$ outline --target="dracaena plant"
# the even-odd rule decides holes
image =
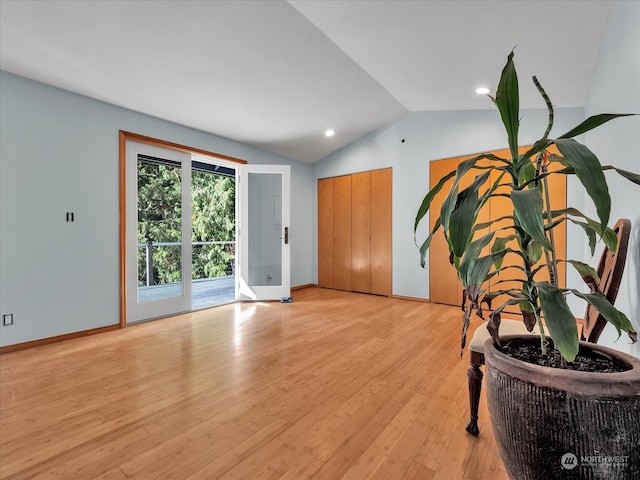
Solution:
[[[452,179],[452,183],[433,228],[423,243],[419,244],[422,266],[433,235],[441,229],[447,242],[451,261],[464,288],[463,297],[462,348],[464,348],[469,318],[475,309],[482,318],[482,303],[491,309],[493,300],[500,295],[507,300],[493,307],[488,326],[494,341],[499,344],[498,332],[501,314],[508,306],[518,306],[529,332],[538,324],[543,355],[547,354],[546,336],[552,338],[553,343],[567,361],[573,361],[579,348],[576,320],[566,301],[566,296],[572,294],[584,299],[616,327],[619,337],[624,330],[635,343],[636,335],[628,318],[613,306],[597,289],[598,275],[594,268],[580,261],[557,258],[554,251],[553,230],[564,221],[581,226],[589,241],[593,256],[597,237],[613,252],[617,246],[617,236],[608,226],[611,204],[607,183],[603,171],[611,169],[640,186],[640,175],[609,166],[603,166],[594,153],[573,138],[625,114],[604,114],[592,116],[557,139],[548,138],[553,122],[553,106],[535,76],[533,81],[546,103],[549,113],[549,120],[543,136],[521,155],[518,148],[519,106],[518,80],[511,51],[501,76],[495,97],[489,96],[498,109],[507,134],[510,158],[501,158],[492,154],[482,154],[461,162],[457,169],[447,174],[424,198],[415,219],[414,238],[421,221],[429,211],[434,196]],[[588,217],[575,208],[553,209],[544,190],[549,175],[575,175],[593,202],[598,219]],[[510,198],[513,214],[500,219],[500,227],[494,230],[491,223],[478,222],[479,212],[489,199],[497,196]],[[569,262],[579,273],[589,288],[587,293],[560,287],[555,274],[559,260]],[[488,292],[486,282],[499,273],[496,286],[518,283],[519,288],[506,288]],[[500,272],[504,257],[516,257],[516,265]],[[476,174],[468,187],[460,189],[462,178]],[[554,144],[560,155],[548,151]],[[482,254],[489,245],[490,253]]]

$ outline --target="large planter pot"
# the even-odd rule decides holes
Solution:
[[[628,371],[617,373],[592,373],[549,368],[523,362],[498,351],[489,339],[485,344],[487,400],[494,434],[507,472],[512,480],[586,479],[619,480],[640,479],[640,359],[602,346],[581,342],[580,349],[591,349],[606,356],[616,358],[632,368]],[[540,342],[538,337],[504,336],[502,342]]]

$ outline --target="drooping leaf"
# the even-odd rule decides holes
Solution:
[[[598,127],[603,124],[607,122],[616,118],[633,115],[635,114],[598,114],[588,118],[580,124],[558,138],[560,139],[571,138],[580,135]]]
[[[617,236],[613,230],[607,227],[603,230],[598,222],[588,217],[575,208],[564,208],[566,209],[554,210],[551,212],[553,217],[565,214],[578,217],[585,219],[590,229],[594,231],[602,239],[609,250],[613,252],[617,251],[617,245],[618,241]],[[569,220],[573,222],[573,221],[569,216]]]
[[[441,207],[440,214],[441,222],[445,232],[445,237],[449,229],[449,223],[451,214],[456,206],[458,194],[458,188],[460,181],[469,170],[475,166],[476,162],[483,158],[483,154],[463,161],[457,167],[453,183],[446,198],[445,199]]]
[[[472,229],[477,215],[478,195],[479,188],[489,179],[489,171],[485,173],[478,175],[470,186],[460,192],[454,209],[451,214],[449,224],[449,231],[451,248],[456,256],[462,257],[471,237]]]
[[[495,345],[501,346],[499,335],[499,329],[501,322],[501,310],[495,310],[490,314],[490,319],[487,325],[487,329]]]
[[[600,293],[591,293],[587,294],[573,289],[570,291],[577,296],[584,299],[591,305],[610,323],[616,328],[619,337],[623,331],[628,332],[634,332],[633,327],[626,315],[619,311],[607,300],[605,296]]]
[[[459,277],[465,280],[460,280],[464,283],[468,277],[473,265],[480,255],[480,253],[485,246],[489,244],[495,233],[490,231],[489,233],[476,240],[472,241],[465,250],[463,258],[458,267]]]
[[[538,291],[540,304],[549,333],[558,349],[564,358],[568,361],[573,361],[578,351],[579,344],[576,320],[568,306],[561,290],[547,282],[535,282],[534,285]]]
[[[456,257],[461,257],[465,250],[471,235],[471,231],[475,217],[476,206],[478,202],[478,192],[467,189],[459,194],[458,199],[459,201],[451,215],[449,223],[449,234],[451,249]]]
[[[600,279],[597,272],[594,268],[587,264],[579,261],[573,260],[567,260],[567,263],[573,264],[573,266],[580,275],[585,283],[590,287],[591,291],[598,291],[598,284],[600,283]]]
[[[554,142],[563,156],[565,161],[575,169],[576,175],[593,201],[600,221],[601,228],[604,229],[607,225],[609,220],[611,205],[611,201],[606,180],[602,171],[602,167],[597,157],[585,146],[570,138],[568,139],[557,139]]]
[[[640,185],[640,175],[639,175],[635,173],[624,170],[611,166],[603,166],[602,169],[605,170],[610,170],[612,169],[625,178],[629,180],[638,185]]]
[[[511,197],[514,207],[514,212],[522,228],[536,241],[549,250],[553,249],[546,237],[544,230],[543,215],[542,209],[543,205],[541,193],[540,189],[531,189],[527,190],[515,190],[511,192]]]
[[[433,199],[442,189],[446,182],[455,175],[456,171],[452,171],[440,179],[438,183],[434,188],[430,190],[424,198],[418,211],[416,215],[414,227],[414,238],[418,227],[419,223],[429,210]]]
[[[441,226],[440,217],[436,221],[432,230],[425,241],[420,247],[419,252],[420,250],[420,259],[421,267],[424,268],[426,263],[426,253],[429,247],[434,235]]]
[[[596,238],[596,232],[590,227],[588,223],[579,221],[570,217],[567,219],[573,223],[580,226],[585,232],[587,236],[591,253],[593,256],[595,252]]]
[[[498,177],[486,191],[482,195],[479,199],[476,210],[476,216],[480,211],[490,199],[490,198],[494,197],[494,193],[500,186],[501,181],[505,174],[503,170]],[[495,170],[502,170],[501,168]],[[474,228],[475,231],[475,225]]]
[[[462,323],[461,340],[461,357],[466,344],[466,340],[468,327],[470,323],[470,317],[473,310],[473,304],[469,304],[464,307],[463,311],[464,311]]]
[[[515,234],[504,237],[500,237],[495,240],[491,248],[491,254],[504,250],[508,242],[518,237]],[[494,264],[494,269],[498,270],[502,267],[503,257],[500,257]]]

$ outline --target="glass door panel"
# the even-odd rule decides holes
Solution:
[[[236,297],[235,266],[236,228],[236,165],[227,163],[215,158],[192,154],[192,282],[192,309],[197,310],[235,301]]]
[[[143,302],[172,297],[183,296],[182,257],[182,203],[181,199],[182,189],[181,166],[179,162],[138,154],[137,165],[137,229],[138,251],[137,259],[138,267],[138,302]]]
[[[289,224],[290,166],[244,165],[241,170],[240,190],[241,194],[240,265],[240,298],[245,299],[262,300],[283,298],[290,296],[290,238]]]
[[[127,324],[191,310],[191,159],[189,154],[135,142],[126,141],[126,300]]]

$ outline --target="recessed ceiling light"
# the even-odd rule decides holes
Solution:
[[[330,137],[334,135],[335,133],[335,131],[330,129],[325,132],[325,136]]]
[[[480,87],[475,90],[475,92],[478,94],[488,94],[490,91],[490,89],[485,87]]]

